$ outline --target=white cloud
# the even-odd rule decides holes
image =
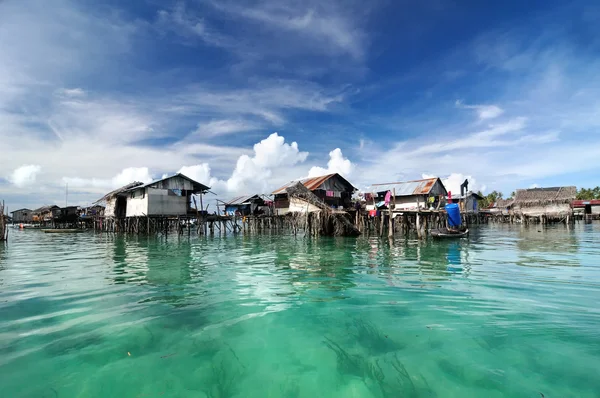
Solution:
[[[208,163],[204,163],[199,165],[187,166],[183,166],[178,172],[196,181],[209,186],[212,178],[211,175],[211,171],[210,167]],[[167,176],[165,175],[163,178]]]
[[[62,89],[57,90],[57,95],[61,96],[70,97],[83,97],[87,94],[86,93],[83,89],[79,88],[75,88],[71,89],[64,88]]]
[[[111,189],[118,188],[133,182],[150,183],[153,179],[148,167],[130,167],[124,169],[112,178],[108,179],[89,178],[71,177],[63,177],[62,181],[67,184],[72,188],[88,188]]]
[[[285,138],[273,132],[269,137],[254,145],[254,155],[251,157],[247,155],[242,155],[237,162],[236,167],[231,176],[227,181],[227,188],[229,192],[240,192],[249,190],[252,188],[259,188],[262,193],[267,190],[269,180],[274,169],[280,170],[284,168],[293,166],[306,160],[308,153],[299,151],[296,141],[289,144],[285,142]]]
[[[185,37],[196,36],[206,44],[227,49],[247,58],[254,56],[257,49],[264,55],[275,52],[281,57],[303,53],[317,54],[329,56],[347,56],[354,60],[363,60],[369,40],[359,17],[366,15],[367,7],[363,3],[341,2],[326,2],[308,1],[300,3],[287,0],[263,0],[242,6],[236,3],[225,1],[204,1],[221,13],[224,20],[234,19],[237,23],[246,26],[254,26],[258,22],[262,27],[256,35],[247,35],[235,38],[217,30],[218,23],[212,27],[208,26],[204,20],[189,10],[185,10],[181,4],[169,11],[160,11],[158,20],[159,26],[175,26],[178,33]],[[362,12],[355,12],[358,7]]]
[[[460,187],[466,179],[468,181],[468,190],[471,191],[476,192],[480,191],[485,192],[487,186],[478,184],[476,179],[469,175],[465,175],[461,173],[451,173],[449,176],[441,177],[443,183],[445,187],[448,192],[452,192],[453,196],[459,196],[461,191]],[[423,179],[429,178],[440,177],[433,175],[427,174],[423,174],[422,177]]]
[[[342,175],[347,178],[351,175],[354,168],[354,166],[350,160],[344,157],[342,152],[340,148],[337,148],[329,153],[330,158],[327,165],[327,168],[324,168],[315,166],[311,168],[309,172],[308,177],[315,177],[328,174],[337,173]]]
[[[466,109],[472,109],[476,111],[480,120],[486,120],[496,118],[504,113],[503,109],[496,105],[464,105],[461,100],[457,100],[455,104],[457,108]]]
[[[275,125],[282,125],[287,121],[283,113],[288,110],[299,110],[315,112],[328,112],[333,110],[335,106],[343,102],[346,95],[344,91],[326,90],[314,83],[292,80],[264,80],[254,87],[249,88],[231,89],[203,86],[195,86],[176,96],[170,109],[173,113],[228,116],[227,121],[213,121],[213,128],[219,127],[218,123],[222,124],[221,128],[227,130],[235,128],[251,129],[257,120]],[[240,120],[240,115],[251,118],[254,120]]]
[[[298,164],[306,160],[308,153],[300,151],[296,142],[286,143],[285,138],[274,133],[253,146],[253,155],[241,155],[236,162],[236,166],[227,180],[219,179],[213,176],[209,164],[205,163],[182,167],[179,172],[197,181],[209,185],[212,191],[220,195],[229,196],[254,193],[269,193],[282,179],[287,178],[288,172]],[[275,170],[277,175],[272,175]]]
[[[32,164],[30,165],[24,165],[14,170],[8,178],[9,181],[15,185],[20,188],[32,185],[36,182],[36,178],[41,170],[41,166]]]
[[[139,182],[148,183],[152,181],[153,179],[147,167],[131,167],[123,170],[118,174],[111,180],[113,186],[120,187],[128,184],[132,182]]]
[[[171,31],[187,39],[199,38],[206,44],[211,46],[224,48],[232,50],[236,50],[240,45],[234,39],[222,34],[208,26],[205,20],[186,8],[184,2],[179,2],[170,10],[159,10],[157,17],[156,26],[160,31],[167,32]]]
[[[225,119],[223,120],[215,120],[199,124],[193,134],[203,138],[227,135],[235,133],[257,130],[260,125],[244,120],[231,120]]]
[[[475,148],[495,148],[507,146],[514,146],[525,143],[530,139],[537,140],[537,136],[524,136],[523,131],[526,126],[526,118],[518,117],[499,124],[491,125],[486,129],[472,133],[465,133],[460,131],[447,137],[443,137],[432,144],[426,144],[419,146],[412,151],[411,155],[433,155],[446,152],[470,149]]]

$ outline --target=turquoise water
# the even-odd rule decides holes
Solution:
[[[110,235],[45,235],[38,231],[11,231],[9,244],[0,246],[0,395],[7,397],[538,397],[600,397],[600,225],[580,225],[568,231],[563,227],[525,230],[517,226],[484,227],[474,232],[468,241],[450,242],[374,239],[309,239],[277,236],[202,238],[126,238]]]

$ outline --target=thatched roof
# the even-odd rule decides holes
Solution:
[[[576,198],[577,190],[574,186],[567,187],[538,188],[526,189],[517,189],[514,204],[522,207],[555,204],[569,204]]]
[[[493,206],[495,208],[507,208],[511,207],[514,203],[514,199],[497,199],[497,200]]]

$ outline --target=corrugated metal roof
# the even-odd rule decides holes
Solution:
[[[13,213],[24,211],[33,211],[31,210],[26,208],[22,208],[20,209],[9,212],[12,214]]]
[[[594,200],[576,200],[572,201],[572,207],[579,208],[585,207],[587,205],[596,206],[600,206],[600,200],[592,199]]]
[[[210,190],[210,187],[209,187],[190,178],[181,173],[177,173],[176,175],[170,176],[139,186],[135,187],[129,190],[135,190],[159,184],[172,179],[181,178],[186,180],[190,182],[197,191],[204,192]]]
[[[107,200],[113,197],[114,196],[119,195],[131,189],[142,186],[144,184],[141,182],[133,182],[131,183],[126,185],[122,187],[112,191],[105,195],[100,199],[98,201],[94,202],[94,204]]]
[[[482,196],[477,193],[473,192],[469,192],[465,195],[452,195],[452,200],[459,199],[465,199],[471,196],[475,197],[478,200],[482,200],[483,198]],[[448,196],[446,196],[446,199],[448,199]]]
[[[255,195],[248,195],[240,196],[233,198],[225,203],[225,205],[240,205],[258,196],[259,195],[253,194]]]
[[[417,180],[413,181],[378,184],[374,184],[369,188],[369,192],[375,193],[391,191],[395,190],[395,196],[427,195],[430,193],[436,182],[440,178],[431,178],[429,179]]]
[[[317,177],[307,178],[290,182],[275,191],[271,194],[281,194],[286,192],[286,189],[294,185],[299,182],[300,182],[308,189],[312,191],[319,188],[323,183],[334,176],[339,175],[336,173],[326,175]]]

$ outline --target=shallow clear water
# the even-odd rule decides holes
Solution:
[[[126,238],[110,235],[45,235],[38,231],[11,231],[9,244],[0,246],[0,395],[8,397],[518,397],[598,397],[600,393],[600,225],[580,225],[569,231],[562,227],[544,229],[509,226],[483,227],[461,242],[361,239],[310,239],[276,236],[209,238]]]

